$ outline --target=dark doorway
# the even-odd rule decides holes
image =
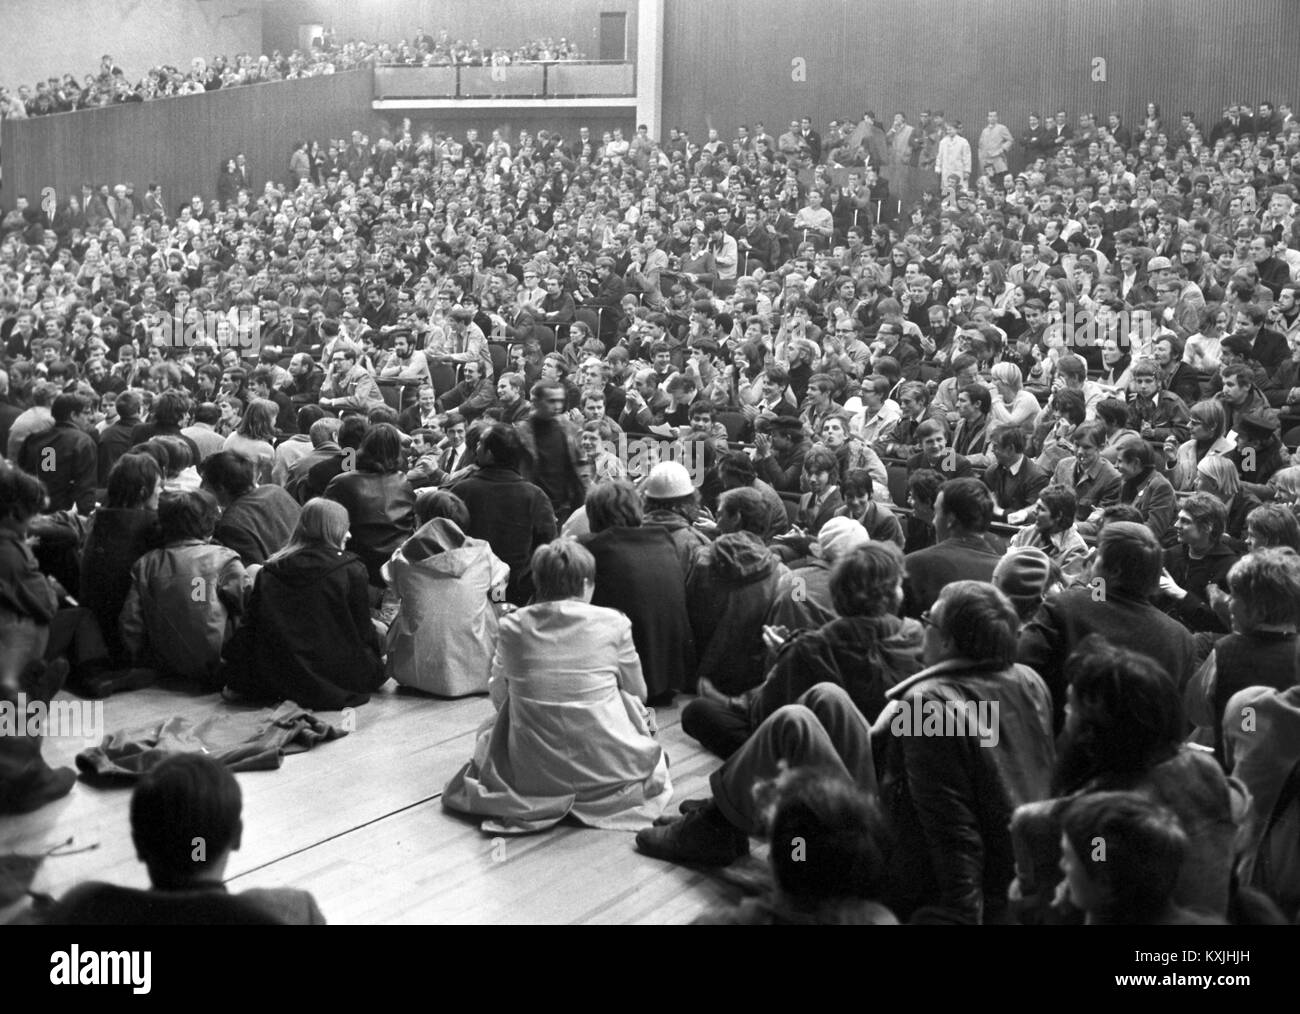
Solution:
[[[624,62],[627,58],[626,29],[626,14],[622,12],[613,13],[603,12],[600,15],[599,60]]]

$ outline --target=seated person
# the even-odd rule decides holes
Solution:
[[[1300,557],[1290,547],[1257,549],[1235,562],[1227,573],[1228,605],[1233,632],[1219,639],[1190,682],[1184,698],[1189,720],[1198,727],[1194,741],[1213,746],[1221,764],[1224,760],[1224,712],[1230,697],[1248,687],[1269,687],[1282,692],[1296,684],[1300,668],[1300,643],[1297,639],[1297,626],[1300,621]]]
[[[290,542],[258,571],[246,611],[246,619],[227,649],[227,692],[259,700],[291,700],[308,709],[333,710],[363,704],[385,681],[380,636],[370,616],[367,568],[358,556],[343,549],[348,533],[347,509],[335,502],[315,497],[305,505]]]
[[[0,460],[0,646],[0,685],[12,686],[42,680],[46,665],[65,658],[71,670],[62,668],[73,691],[86,697],[105,697],[119,687],[116,681],[130,679],[125,673],[109,668],[108,650],[93,611],[72,605],[73,600],[57,579],[44,574],[27,542],[40,513],[49,503],[42,480]],[[54,694],[61,679],[52,683]]]
[[[590,552],[569,538],[539,546],[531,561],[537,601],[503,618],[488,690],[497,713],[481,728],[473,758],[447,782],[442,798],[444,808],[484,819],[482,829],[491,833],[523,833],[545,830],[570,815],[588,826],[617,829],[634,827],[660,817],[672,794],[667,755],[653,735],[653,713],[645,709],[646,688],[629,621],[620,611],[589,605],[595,587],[596,563]]]
[[[892,542],[902,549],[905,541],[903,530],[895,513],[875,500],[875,484],[869,471],[865,469],[851,469],[843,474],[840,487],[845,504],[836,511],[836,517],[847,517],[861,524],[873,541]]]
[[[937,420],[929,419],[919,425],[914,433],[921,446],[921,451],[907,460],[907,470],[910,474],[921,468],[931,469],[939,473],[944,479],[965,478],[975,474],[971,463],[964,457],[949,448],[947,436],[943,423]]]
[[[1137,792],[1151,802],[1171,809],[1192,838],[1186,864],[1171,886],[1176,904],[1221,917],[1227,913],[1238,816],[1246,803],[1241,788],[1229,779],[1208,753],[1182,743],[1186,729],[1178,684],[1138,643],[1135,650],[1117,648],[1096,634],[1084,640],[1069,659],[1068,714],[1058,745],[1052,780],[1055,797],[1016,810],[1010,825],[1017,844],[1017,887],[1012,893],[1026,902],[1025,922],[1044,920],[1078,921],[1068,907],[1051,912],[1054,887],[1060,880],[1060,820],[1073,800],[1118,790]]]
[[[268,483],[257,485],[253,461],[242,455],[228,450],[211,454],[200,466],[204,489],[214,496],[222,511],[214,533],[218,542],[237,552],[244,566],[263,563],[287,543],[297,523],[302,508],[281,486]]]
[[[906,555],[935,544],[937,537],[934,525],[934,507],[944,481],[939,472],[928,468],[922,468],[908,475],[907,504],[911,511],[906,523],[904,551]]]
[[[1117,448],[1117,468],[1122,480],[1119,500],[1136,508],[1157,539],[1163,542],[1171,527],[1176,511],[1176,502],[1173,488],[1169,482],[1156,468],[1156,458],[1150,442],[1140,438],[1129,438]]]
[[[1238,555],[1222,540],[1227,510],[1219,499],[1208,493],[1192,493],[1181,505],[1174,525],[1178,543],[1164,553],[1164,572],[1160,580],[1161,595],[1155,603],[1194,633],[1207,632],[1215,635],[1228,633],[1229,627],[1213,610],[1208,586],[1222,587]]]
[[[795,524],[810,536],[815,537],[826,522],[831,519],[844,503],[838,486],[839,468],[836,456],[824,446],[813,446],[806,454],[803,465],[804,479],[808,491],[801,496]]]
[[[778,653],[764,682],[735,701],[723,703],[703,698],[691,702],[682,713],[682,729],[719,757],[730,757],[765,719],[786,704],[792,704],[816,684],[830,682],[845,688],[862,716],[873,722],[885,705],[885,691],[921,668],[923,628],[919,621],[897,617],[902,598],[903,555],[890,543],[871,543],[851,551],[836,562],[829,586],[837,615],[816,630],[791,633],[772,627],[765,628],[765,639]]]
[[[1091,549],[1078,531],[1076,525],[1076,502],[1073,492],[1063,486],[1051,485],[1041,492],[1032,509],[1014,517],[1017,521],[1028,515],[1031,522],[1011,537],[1009,549],[1033,547],[1043,551],[1068,582],[1083,576],[1090,563]]]
[[[82,884],[65,894],[43,921],[51,925],[323,925],[326,921],[310,892],[287,888],[258,888],[230,895],[223,884],[230,855],[242,845],[241,793],[236,777],[224,766],[203,754],[187,753],[167,757],[143,775],[133,791],[130,806],[131,833],[137,856],[148,868],[151,888],[144,890],[94,882]]]
[[[810,546],[810,556],[791,571],[792,582],[777,598],[768,613],[765,640],[769,628],[775,629],[783,640],[800,631],[817,629],[837,616],[830,592],[831,573],[838,560],[871,542],[870,536],[860,524],[848,518],[833,518],[824,526]]]
[[[791,572],[761,540],[766,516],[761,496],[755,490],[743,488],[725,491],[720,500],[718,527],[721,535],[697,555],[685,585],[685,605],[698,659],[696,674],[702,692],[736,695],[760,683],[765,672],[763,630],[771,606],[792,583]]]
[[[212,494],[202,491],[165,493],[159,500],[158,515],[162,548],[145,553],[132,567],[132,584],[120,616],[124,643],[136,666],[156,669],[160,674],[197,680],[207,690],[221,687],[221,653],[243,611],[248,574],[234,551],[211,541],[220,508]]]
[[[1061,838],[1062,862],[1070,900],[1085,913],[1086,925],[1225,925],[1226,919],[1179,908],[1174,901],[1174,892],[1189,849],[1189,840],[1174,813],[1135,792],[1099,792],[1079,797],[1065,811]],[[1106,842],[1105,861],[1101,861],[1093,844],[1099,840]]]
[[[509,567],[494,555],[488,542],[466,536],[463,531],[469,522],[468,510],[458,496],[442,490],[424,490],[417,496],[415,508],[417,529],[383,566],[383,575],[401,602],[388,631],[386,643],[386,672],[400,684],[443,696],[453,697],[486,692],[498,627],[497,601],[504,602],[504,590],[509,578]]]
[[[766,809],[763,830],[772,847],[769,856],[773,885],[762,897],[746,899],[733,909],[711,911],[696,919],[696,925],[896,925],[898,919],[876,900],[885,886],[879,881],[885,866],[886,832],[875,801],[850,781],[835,774],[805,768],[785,772],[766,787],[771,800]],[[792,842],[804,843],[806,853],[784,845]]]
[[[983,473],[983,480],[995,498],[994,516],[998,520],[1006,519],[1008,515],[1025,509],[1034,503],[1039,493],[1048,485],[1049,476],[1025,455],[1025,434],[1020,428],[1008,425],[995,428],[990,437],[989,448],[996,462]]]

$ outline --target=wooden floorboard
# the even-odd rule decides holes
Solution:
[[[244,845],[232,858],[226,874],[232,891],[260,885],[310,889],[331,923],[683,923],[734,891],[714,876],[647,859],[635,852],[632,834],[566,825],[538,835],[495,840],[479,831],[475,823],[443,811],[440,799],[443,784],[469,758],[477,729],[493,712],[485,697],[446,701],[398,691],[391,682],[356,713],[356,731],[344,738],[286,758],[279,771],[238,774],[244,798]],[[78,782],[69,796],[30,815],[0,818],[0,853],[42,853],[70,839],[76,854],[49,857],[32,888],[56,896],[88,878],[144,887],[148,880],[129,840],[129,784],[105,789]],[[157,686],[104,701],[104,731],[139,727],[179,713],[199,719],[231,707],[215,695],[198,697]],[[682,733],[678,706],[657,709],[660,737],[669,753],[674,787],[673,810],[681,799],[708,794],[707,778],[718,762]],[[67,764],[94,740],[50,739],[44,753],[50,764]]]

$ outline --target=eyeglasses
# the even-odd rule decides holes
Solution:
[[[919,617],[921,623],[927,627],[937,627],[937,623],[933,618],[930,610],[926,610]]]

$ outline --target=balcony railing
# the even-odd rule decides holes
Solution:
[[[387,65],[374,67],[374,96],[376,100],[423,99],[519,99],[626,98],[635,97],[635,64],[630,62],[558,62],[521,63],[501,66],[442,66],[420,67]]]

